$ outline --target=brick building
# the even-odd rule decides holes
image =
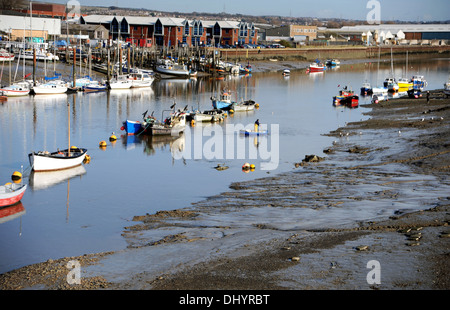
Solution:
[[[110,39],[116,40],[119,37],[124,40],[138,46],[150,46],[153,44],[160,46],[203,46],[215,43],[223,45],[247,44],[250,43],[256,44],[257,40],[257,28],[251,23],[232,21],[214,21],[188,20],[183,18],[161,17],[108,16],[101,15],[80,16],[80,24],[93,24],[102,25],[109,30],[110,35]]]

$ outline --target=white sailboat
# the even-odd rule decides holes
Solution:
[[[112,79],[111,78],[109,85],[110,89],[130,89],[132,85],[132,81],[130,79],[129,80],[127,75],[119,75]]]
[[[131,73],[130,77],[131,83],[131,88],[137,88],[150,87],[154,80],[153,76],[147,73],[141,71],[137,71],[139,72]]]
[[[29,82],[23,81],[24,82],[20,82],[14,83],[8,87],[0,88],[0,92],[9,97],[12,97],[25,96],[29,94],[31,90],[31,86]]]
[[[53,81],[35,86],[32,88],[33,92],[37,95],[44,94],[48,95],[49,94],[59,94],[66,93],[68,89],[68,84],[61,80],[53,80]]]
[[[68,111],[68,142],[69,148],[64,150],[58,150],[54,152],[42,151],[36,152],[32,152],[28,154],[30,165],[33,171],[40,172],[47,171],[51,171],[62,170],[71,168],[79,166],[83,163],[86,155],[87,149],[83,148],[78,148],[70,145],[70,106],[67,101]]]

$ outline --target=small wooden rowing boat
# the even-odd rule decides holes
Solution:
[[[7,183],[7,184],[0,186],[0,207],[4,207],[13,205],[19,202],[22,198],[27,188],[27,185],[25,184]]]

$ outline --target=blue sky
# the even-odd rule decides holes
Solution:
[[[223,11],[233,14],[238,13],[252,15],[275,15],[299,17],[338,18],[365,20],[372,7],[367,8],[368,0],[253,0],[164,0],[160,1],[138,0],[77,0],[82,5],[115,6],[133,8],[144,8],[152,10],[187,12],[205,12],[218,13]],[[450,0],[379,0],[381,9],[381,21],[388,21],[393,20],[416,21],[450,20]],[[47,0],[50,2],[66,4],[68,0]]]

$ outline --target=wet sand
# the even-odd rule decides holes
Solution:
[[[243,183],[233,183],[228,191],[183,209],[136,216],[122,234],[129,247],[122,251],[86,255],[49,261],[28,266],[0,275],[0,290],[29,289],[85,289],[220,290],[272,290],[349,289],[446,290],[450,288],[449,229],[450,217],[449,175],[450,163],[450,100],[443,98],[441,91],[433,91],[430,104],[424,99],[396,99],[360,108],[368,108],[369,120],[349,124],[328,134],[336,138],[335,143],[318,155],[317,162],[298,161],[291,172]],[[67,283],[67,263],[70,259],[79,261],[83,271],[81,284],[71,285]],[[367,280],[373,260],[379,262],[381,267],[379,284]],[[306,222],[302,220],[303,212],[317,212],[317,219]],[[342,213],[351,221],[333,217]]]

